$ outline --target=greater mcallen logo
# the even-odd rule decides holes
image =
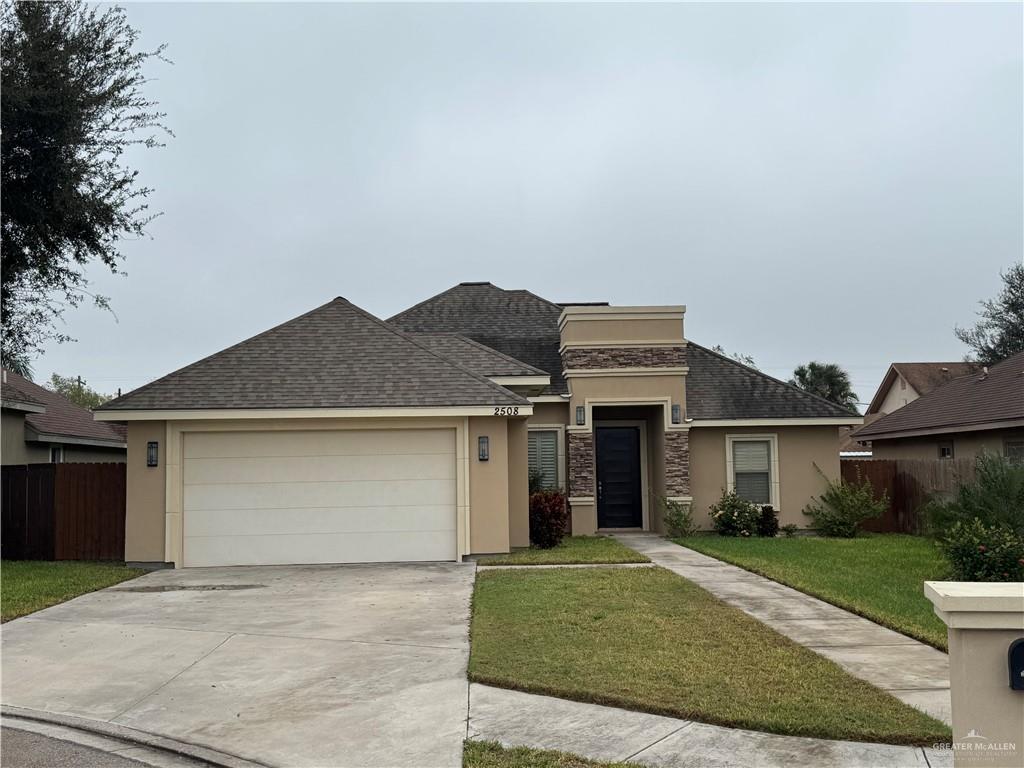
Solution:
[[[960,753],[984,753],[1015,752],[1017,746],[1015,742],[993,742],[975,729],[971,729],[961,738],[951,743],[935,744],[934,748],[949,750]]]

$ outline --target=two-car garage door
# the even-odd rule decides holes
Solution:
[[[184,564],[188,566],[456,560],[456,514],[455,431],[451,429],[187,433],[184,442]]]

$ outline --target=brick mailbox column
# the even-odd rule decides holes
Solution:
[[[957,768],[1024,768],[1024,645],[1024,583],[942,582],[924,582],[925,595],[933,603],[935,612],[948,628],[954,764]]]

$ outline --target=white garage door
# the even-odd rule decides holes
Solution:
[[[456,560],[455,430],[376,430],[362,431],[186,433],[184,448],[184,564],[188,566]]]

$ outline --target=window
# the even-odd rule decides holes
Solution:
[[[550,489],[558,488],[558,432],[551,430],[535,430],[528,432],[528,470],[531,478],[539,474],[541,488]]]
[[[732,454],[734,489],[741,498],[759,504],[772,504],[771,442],[767,440],[733,440],[732,445]]]
[[[1007,459],[1016,464],[1020,464],[1024,465],[1024,440],[1009,440],[1004,443],[1004,455]]]
[[[62,463],[64,460],[63,446],[51,446],[50,451],[50,463]]]
[[[954,459],[954,447],[952,439],[938,442],[938,457],[941,459]]]

